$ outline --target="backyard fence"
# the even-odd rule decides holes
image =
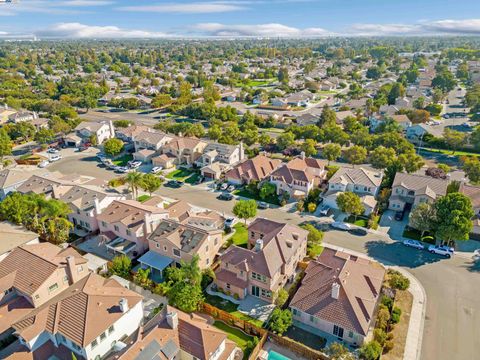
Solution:
[[[283,337],[269,332],[268,339],[269,340],[278,345],[286,348],[304,358],[310,360],[329,360],[328,356],[322,353],[295,341],[287,337]]]
[[[266,342],[268,337],[268,333],[266,332],[260,339],[258,343],[252,351],[249,356],[248,360],[257,360],[257,358]]]

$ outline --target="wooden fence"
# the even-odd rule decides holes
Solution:
[[[304,358],[310,360],[329,360],[329,357],[321,352],[310,348],[287,337],[283,337],[269,332],[268,339],[271,341],[282,347],[284,347]]]
[[[248,360],[257,360],[258,356],[263,348],[266,342],[268,337],[268,333],[265,333],[260,339],[258,343],[252,351],[249,356]]]

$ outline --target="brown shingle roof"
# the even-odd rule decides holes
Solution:
[[[272,173],[276,169],[281,165],[281,161],[277,159],[271,159],[263,155],[259,155],[254,158],[249,159],[236,166],[235,168],[231,170],[226,173],[226,177],[241,180],[245,180],[250,181],[255,180],[259,181],[264,179]]]
[[[450,180],[438,179],[427,176],[422,175],[412,174],[397,172],[393,183],[392,188],[394,187],[401,186],[409,190],[415,191],[419,194],[426,194],[430,196],[434,195],[438,196],[442,196],[446,194],[447,188]]]

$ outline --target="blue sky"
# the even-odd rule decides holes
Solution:
[[[187,36],[213,36],[236,37],[246,36],[279,37],[308,37],[338,35],[407,35],[430,34],[463,34],[480,35],[480,0],[267,0],[182,0],[178,1],[160,0],[156,1],[134,0],[16,0],[11,4],[5,4],[0,0],[0,36],[6,37],[35,34],[39,37],[90,38],[153,38]]]

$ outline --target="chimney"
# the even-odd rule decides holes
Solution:
[[[128,300],[126,298],[122,298],[119,303],[120,308],[122,312],[122,313],[126,313],[129,309],[128,304]]]
[[[177,312],[173,311],[174,312],[169,312],[166,317],[167,321],[167,322],[172,329],[176,330],[178,327],[178,316]]]
[[[264,244],[262,239],[257,239],[255,243],[255,251],[258,252],[263,250],[263,248]]]
[[[300,155],[301,159],[304,160],[305,160],[305,153],[303,150]]]
[[[340,286],[341,285],[336,282],[335,281],[332,285],[332,291],[331,295],[333,299],[337,299],[339,298]]]
[[[243,141],[241,141],[239,145],[239,159],[240,161],[243,160],[245,156],[244,151]]]
[[[110,131],[111,137],[114,137],[115,136],[115,132],[114,127],[112,120],[109,120],[109,123],[108,123]]]
[[[67,265],[67,272],[69,273],[69,277],[71,281],[71,284],[75,283],[80,279],[80,275],[79,277],[78,272],[76,264],[75,257],[70,255],[71,256],[66,257]]]
[[[101,210],[99,200],[100,199],[96,198],[94,200],[94,205],[97,216],[99,214],[101,214]]]

